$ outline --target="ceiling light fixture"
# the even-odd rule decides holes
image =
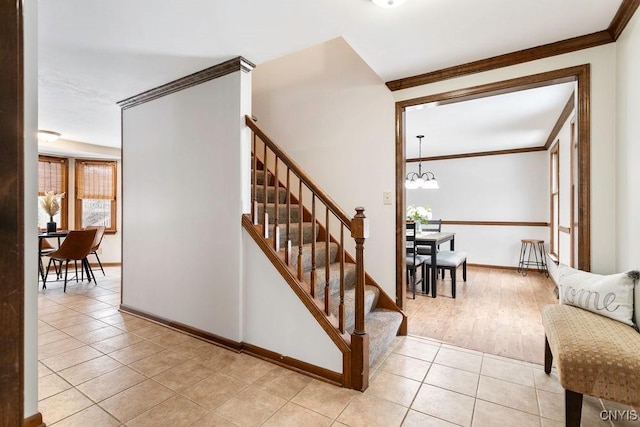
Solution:
[[[60,138],[61,134],[57,132],[50,131],[44,130],[38,130],[37,135],[38,139],[47,142],[53,142]]]
[[[418,172],[409,172],[406,177],[405,182],[405,188],[408,189],[438,189],[439,185],[433,173],[429,172],[422,173],[422,165],[421,146],[422,138],[424,138],[424,135],[418,135],[417,137],[419,141],[419,161]]]
[[[380,7],[387,8],[391,8],[399,6],[405,2],[407,0],[372,0],[372,2],[376,5]]]

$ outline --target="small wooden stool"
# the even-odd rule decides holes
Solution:
[[[529,266],[535,266],[540,274],[544,274],[549,277],[544,247],[544,240],[532,239],[521,239],[521,248],[518,268],[518,272],[525,276],[527,275]],[[532,261],[532,254],[534,258]]]

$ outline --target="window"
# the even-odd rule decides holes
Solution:
[[[102,161],[76,160],[75,175],[76,200],[75,209],[75,225],[77,230],[92,225],[104,225],[107,232],[116,232],[116,162]]]
[[[60,200],[61,207],[59,212],[52,218],[56,222],[59,229],[67,229],[68,225],[68,194],[67,187],[68,165],[68,159],[42,156],[39,156],[38,163],[38,228],[45,229],[47,224],[50,220],[49,216],[44,210],[40,202],[47,191],[53,191],[56,193],[66,193]]]
[[[559,220],[559,169],[559,150],[560,142],[558,141],[550,152],[550,167],[551,175],[550,179],[551,209],[551,225],[550,253],[559,259],[559,233],[560,229]]]

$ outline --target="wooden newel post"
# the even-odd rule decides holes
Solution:
[[[351,334],[352,350],[352,388],[362,391],[366,390],[368,386],[369,372],[369,338],[365,329],[364,296],[365,280],[364,257],[364,243],[369,234],[368,219],[364,216],[364,207],[357,207],[355,216],[351,221],[351,235],[354,239],[356,243],[356,272],[355,295],[355,325],[353,333]]]

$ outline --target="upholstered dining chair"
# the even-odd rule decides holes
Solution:
[[[48,255],[50,259],[47,269],[47,274],[43,283],[43,289],[46,289],[46,279],[48,275],[49,268],[52,262],[58,261],[65,264],[65,269],[64,286],[63,291],[66,292],[67,281],[68,277],[68,267],[69,261],[75,261],[77,266],[77,261],[81,261],[82,268],[86,270],[89,282],[93,279],[95,284],[95,276],[94,276],[87,258],[92,247],[97,230],[92,229],[90,230],[84,230],[70,231],[61,245],[56,251],[52,252]],[[77,268],[76,270],[76,281],[77,279]]]
[[[423,292],[428,292],[429,288],[428,281],[427,267],[431,260],[430,256],[421,255],[417,253],[416,236],[416,226],[415,222],[406,222],[406,275],[407,285],[412,287],[413,299],[415,299],[415,289],[417,285],[422,284]],[[418,267],[421,267],[421,278],[417,281],[417,271]]]
[[[427,224],[422,224],[422,232],[441,232],[442,224],[442,219],[436,219],[434,220],[429,220]],[[417,247],[417,253],[421,255],[431,255],[431,246],[419,245]]]
[[[105,232],[106,228],[105,226],[86,226],[84,229],[86,230],[95,229],[96,233],[92,247],[90,253],[91,254],[95,255],[104,277],[105,273],[103,267],[97,253]]]

